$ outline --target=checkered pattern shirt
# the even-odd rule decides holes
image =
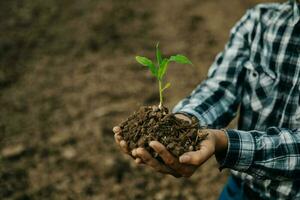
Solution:
[[[300,19],[300,7],[298,1],[290,1],[285,3],[261,4],[249,10],[235,26],[231,31],[230,39],[226,46],[224,51],[217,55],[216,59],[208,72],[208,76],[188,97],[184,99],[174,108],[173,112],[181,112],[196,116],[199,120],[200,125],[216,128],[226,127],[239,111],[238,129],[227,129],[227,134],[229,142],[226,156],[219,161],[221,168],[231,168],[233,174],[254,191],[260,194],[262,199],[300,199]]]

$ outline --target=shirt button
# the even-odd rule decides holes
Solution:
[[[255,79],[258,75],[258,73],[256,72],[252,72],[252,75]]]

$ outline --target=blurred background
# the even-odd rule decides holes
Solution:
[[[265,1],[251,0],[175,0],[171,1],[151,0],[87,0],[83,1],[65,0],[1,0],[0,6],[0,199],[8,200],[77,199],[115,199],[119,200],[150,199],[160,200],[169,199],[217,199],[228,172],[219,172],[214,158],[200,168],[191,179],[178,179],[154,173],[148,168],[137,167],[130,159],[120,153],[113,140],[112,127],[118,124],[140,106],[158,104],[157,84],[147,70],[135,62],[134,55],[144,55],[154,59],[154,46],[159,40],[164,56],[180,53],[189,57],[195,65],[195,68],[175,64],[170,67],[167,78],[173,85],[166,93],[166,105],[171,108],[181,99],[190,93],[195,86],[206,77],[207,70],[218,52],[222,50],[228,38],[230,29],[248,8]]]

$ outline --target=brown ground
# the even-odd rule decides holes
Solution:
[[[103,0],[99,1],[91,0],[82,1],[60,0],[47,1],[43,0],[33,0],[23,1],[12,0],[0,2],[0,170],[0,198],[5,200],[42,199],[114,199],[118,200],[127,199],[216,199],[226,178],[226,173],[218,171],[216,162],[212,159],[198,170],[191,179],[178,179],[154,173],[150,169],[138,167],[128,158],[121,154],[114,143],[111,128],[123,120],[141,105],[150,105],[158,103],[156,83],[147,70],[135,63],[134,56],[138,54],[152,56],[156,42],[160,41],[162,50],[168,55],[179,53],[187,55],[195,63],[196,68],[174,65],[167,76],[172,86],[166,93],[166,103],[170,108],[193,89],[206,75],[207,70],[217,52],[222,49],[228,37],[228,32],[236,20],[240,18],[247,8],[259,1],[251,0],[177,0],[171,1],[151,0]]]

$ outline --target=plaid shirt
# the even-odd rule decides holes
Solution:
[[[219,162],[222,168],[231,168],[233,174],[254,191],[260,194],[262,199],[300,199],[300,72],[300,6],[295,0],[284,3],[261,4],[249,10],[231,31],[230,39],[223,52],[219,53],[208,73],[208,77],[193,91],[191,95],[184,99],[174,108],[173,112],[181,112],[196,116],[202,126],[209,126],[215,128],[224,128],[235,117],[239,108],[240,114],[237,130],[226,130],[229,142],[226,156]]]

